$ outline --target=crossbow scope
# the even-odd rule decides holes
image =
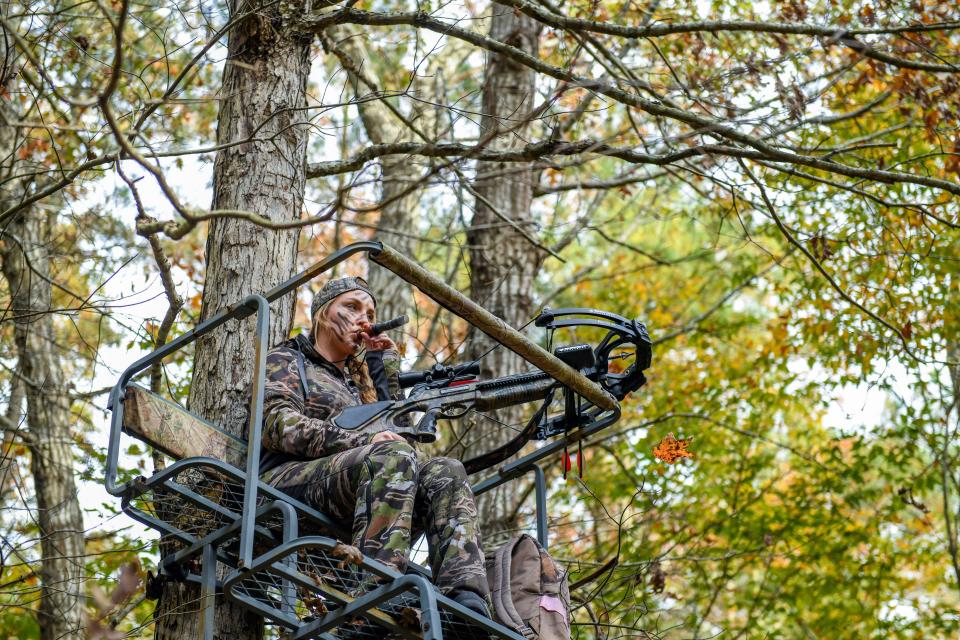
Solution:
[[[365,427],[382,419],[388,429],[425,443],[434,442],[437,437],[437,419],[457,419],[471,410],[487,411],[533,402],[543,403],[517,437],[498,449],[482,456],[487,463],[492,458],[506,459],[531,439],[545,439],[578,427],[588,427],[603,419],[611,423],[619,417],[619,410],[611,421],[609,413],[585,401],[541,370],[514,374],[485,381],[475,379],[480,373],[480,362],[474,361],[456,366],[435,365],[428,370],[400,373],[400,387],[411,389],[406,399],[371,403],[344,409],[334,420],[339,427],[352,430]],[[644,371],[651,366],[652,346],[645,324],[610,312],[584,308],[544,309],[535,320],[535,325],[546,330],[548,348],[552,345],[556,329],[594,328],[606,332],[595,347],[583,342],[553,348],[555,356],[601,386],[619,401],[646,383]],[[548,417],[548,409],[558,390],[564,394],[564,409],[561,415]],[[420,412],[424,415],[414,426],[397,426],[397,417]]]

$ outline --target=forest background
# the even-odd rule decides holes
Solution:
[[[562,478],[558,460],[549,465],[552,552],[571,570],[577,638],[951,638],[960,633],[960,283],[960,131],[960,8],[931,0],[797,0],[762,2],[660,0],[350,1],[345,4],[275,1],[155,3],[22,1],[3,3],[0,66],[0,384],[3,434],[0,491],[0,636],[12,638],[195,637],[195,593],[170,584],[159,605],[143,596],[143,578],[158,560],[157,539],[118,515],[119,503],[96,489],[104,474],[106,391],[129,362],[248,294],[266,289],[340,246],[373,236],[403,251],[519,328],[545,306],[591,306],[647,322],[656,347],[648,385],[624,402],[624,418],[584,449],[585,475]],[[253,344],[249,324],[236,324],[141,380],[238,433]],[[413,315],[401,341],[410,367],[474,357],[491,349],[489,341],[380,270],[358,259],[338,272],[367,275],[381,296],[380,316]],[[489,543],[531,525],[530,488],[520,484],[481,504]],[[465,421],[437,449],[460,456],[491,448],[525,415],[516,412]],[[306,323],[309,291],[275,303],[271,333],[276,343]],[[218,637],[259,638],[261,627],[225,605],[218,613]],[[132,443],[123,457],[129,473],[149,473],[162,457]],[[686,440],[692,456],[667,464],[652,449],[671,434]],[[518,361],[500,348],[483,359],[485,376],[518,371]]]

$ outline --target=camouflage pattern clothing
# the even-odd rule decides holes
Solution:
[[[439,458],[423,461],[413,444],[397,441],[369,443],[373,433],[387,427],[383,424],[364,432],[342,430],[331,421],[343,408],[360,404],[359,394],[341,370],[321,357],[306,338],[299,337],[268,353],[263,436],[263,480],[348,525],[352,523],[352,544],[371,557],[404,571],[411,545],[422,533],[426,535],[434,581],[444,594],[456,590],[471,590],[486,598],[488,590],[475,501],[462,465],[458,460]],[[380,399],[398,398],[401,392],[396,378],[400,358],[394,351],[368,353],[367,362]],[[300,380],[297,349],[303,354],[306,396]]]

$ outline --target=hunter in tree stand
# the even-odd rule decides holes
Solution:
[[[328,281],[316,295],[311,306],[312,329],[308,338],[301,335],[272,350],[267,357],[262,446],[261,477],[275,487],[352,526],[352,543],[366,555],[404,571],[412,543],[423,532],[427,537],[433,580],[441,592],[474,611],[489,616],[487,605],[489,595],[475,502],[463,465],[457,460],[439,457],[423,461],[415,443],[390,430],[393,426],[380,422],[359,431],[347,431],[334,424],[333,419],[345,407],[402,397],[398,379],[400,360],[395,344],[388,336],[367,334],[375,320],[376,298],[363,279],[350,277]]]

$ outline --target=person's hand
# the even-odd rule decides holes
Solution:
[[[375,336],[370,336],[367,332],[373,325],[368,322],[361,322],[361,328],[360,337],[367,351],[381,351],[389,349],[397,350],[397,347],[393,340],[384,334],[380,334]]]
[[[395,441],[406,442],[406,440],[400,435],[396,433],[388,431],[383,431],[375,434],[371,439],[370,444],[382,442]]]

